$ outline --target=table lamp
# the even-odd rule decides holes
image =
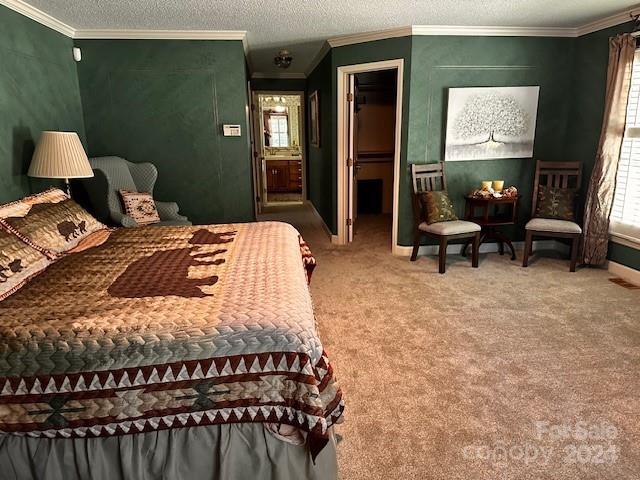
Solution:
[[[70,190],[69,179],[78,178],[89,178],[94,176],[93,172],[82,144],[76,132],[48,131],[43,131],[35,149],[28,172],[28,176],[40,178],[65,179],[67,193],[70,197]]]

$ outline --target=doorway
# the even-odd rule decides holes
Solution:
[[[361,231],[365,235],[371,235],[372,228],[388,232],[387,241],[391,241],[392,253],[398,253],[397,242],[399,176],[401,146],[402,91],[403,59],[342,67],[338,67],[338,153],[337,157],[338,197],[338,243],[345,244],[351,243]]]
[[[304,141],[304,92],[275,92],[255,91],[252,95],[252,113],[254,136],[253,149],[253,160],[255,195],[258,213],[262,212],[265,207],[302,204],[306,197],[306,169]]]

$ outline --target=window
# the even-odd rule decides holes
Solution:
[[[288,125],[287,116],[283,115],[269,115],[270,134],[271,132],[270,146],[275,147],[289,147],[288,130]]]
[[[640,49],[636,51],[632,75],[627,110],[626,127],[618,167],[615,196],[611,214],[611,234],[623,240],[640,243]]]

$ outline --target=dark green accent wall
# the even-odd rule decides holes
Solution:
[[[608,258],[614,262],[618,263],[637,270],[640,270],[640,253],[638,249],[612,242],[609,242]]]
[[[59,33],[5,7],[0,5],[0,202],[11,201],[30,193],[40,191],[50,185],[59,183],[53,180],[32,179],[26,176],[35,144],[42,130],[61,130],[76,131],[84,139],[83,117],[75,62],[72,57],[72,40]]]
[[[554,161],[565,160],[564,144],[570,106],[570,92],[572,88],[574,39],[566,38],[502,37],[475,37],[413,36],[409,122],[408,163],[431,163],[443,160],[448,94],[448,87],[508,86],[540,86],[540,92],[534,148],[534,159],[508,159],[447,162],[445,166],[449,192],[458,214],[462,217],[464,210],[464,194],[478,187],[482,180],[503,179],[507,185],[516,185],[522,195],[518,216],[519,224],[508,233],[516,240],[523,239],[523,227],[530,214],[535,159]],[[410,245],[412,241],[412,218],[410,198],[410,172],[407,165],[403,162],[399,214],[399,244]]]
[[[336,200],[335,179],[335,163],[332,151],[332,145],[334,134],[335,124],[331,122],[333,101],[332,92],[332,53],[330,50],[307,78],[307,92],[309,96],[317,89],[319,98],[320,136],[320,143],[318,147],[311,145],[309,134],[309,128],[307,128],[308,174],[307,190],[309,199],[321,216],[326,224],[332,232],[336,234],[335,213]],[[306,105],[307,117],[307,126],[310,111],[308,97]]]
[[[83,59],[78,66],[86,132],[90,156],[118,155],[134,162],[153,162],[160,172],[155,192],[156,199],[177,201],[182,212],[196,223],[217,223],[254,220],[251,168],[249,150],[247,110],[247,81],[243,46],[241,41],[129,40],[82,40],[76,42],[82,49]],[[224,137],[221,130],[224,123],[242,125],[242,137]]]
[[[564,160],[564,143],[571,100],[567,93],[571,89],[574,40],[567,38],[472,37],[416,36],[383,40],[339,47],[331,50],[332,57],[331,86],[332,90],[331,121],[323,120],[323,127],[334,129],[337,121],[336,93],[337,89],[337,67],[398,58],[404,58],[402,149],[400,174],[399,229],[398,241],[402,245],[410,245],[412,241],[412,217],[410,195],[410,164],[436,162],[443,159],[447,98],[447,91],[450,87],[539,85],[541,89],[534,156],[546,160]],[[519,212],[519,224],[510,233],[515,239],[521,239],[524,221],[530,213],[531,190],[535,165],[531,159],[503,159],[469,162],[449,162],[446,166],[450,193],[458,212],[462,217],[464,206],[463,195],[486,179],[501,179],[520,188],[523,198]],[[334,233],[337,213],[336,202],[336,170],[333,164],[332,174],[333,228]],[[337,157],[337,138],[332,138],[332,159]]]
[[[566,143],[566,158],[583,161],[584,166],[583,190],[586,190],[595,160],[602,124],[608,60],[608,38],[618,34],[633,31],[633,22],[623,24],[580,37],[576,41],[575,61],[572,102],[570,116],[571,120]],[[608,258],[613,261],[640,270],[640,251],[626,246],[610,242]]]

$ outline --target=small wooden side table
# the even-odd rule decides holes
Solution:
[[[506,244],[511,251],[511,260],[516,260],[515,250],[511,241],[508,237],[498,230],[498,227],[516,224],[517,204],[520,196],[495,198],[491,197],[485,198],[468,195],[465,198],[465,220],[474,222],[480,225],[482,229],[480,244],[490,239],[494,239],[498,242],[500,255],[504,255],[504,245]],[[467,241],[462,248],[461,254],[466,257],[466,251],[471,241]],[[481,210],[480,216],[475,215],[477,210]]]

